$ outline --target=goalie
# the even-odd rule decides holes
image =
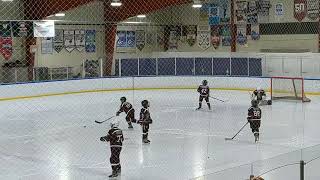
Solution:
[[[272,101],[271,100],[267,100],[266,98],[266,94],[264,90],[259,87],[257,88],[255,89],[257,90],[254,90],[251,96],[251,100],[257,100],[259,105],[271,105],[272,103]]]

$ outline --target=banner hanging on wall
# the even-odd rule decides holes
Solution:
[[[314,20],[318,19],[319,13],[319,0],[307,0],[307,15],[310,20]]]
[[[126,35],[127,39],[126,38],[127,43],[126,43],[128,48],[135,48],[136,46],[136,36],[135,31],[126,31]]]
[[[136,44],[137,50],[138,48],[141,52],[145,46],[145,31],[143,30],[137,30],[136,33]]]
[[[209,6],[209,25],[219,25],[220,23],[220,9],[218,5],[214,4],[212,4],[210,8]]]
[[[298,20],[300,22],[306,17],[307,13],[307,11],[306,0],[294,0],[294,18]]]
[[[156,44],[156,32],[147,32],[146,35],[146,43],[148,46],[152,46]]]
[[[116,43],[116,47],[119,48],[127,47],[127,35],[126,31],[119,31],[117,32]]]
[[[239,24],[246,23],[247,19],[246,17],[247,7],[247,3],[248,5],[247,1],[241,0],[237,0],[236,3],[235,9],[236,23]]]
[[[54,21],[34,21],[33,24],[34,33],[34,37],[54,37],[55,35],[55,26]]]
[[[180,37],[180,27],[176,26],[172,26],[170,27],[169,36],[169,49],[177,49],[178,47],[178,41]]]
[[[75,33],[74,35],[75,31],[73,30],[64,30],[64,46],[65,48],[68,52],[72,52],[75,48],[76,47],[75,44]]]
[[[226,24],[230,22],[230,7],[231,1],[229,0],[220,0],[219,5],[220,3],[220,22],[222,23],[226,23]]]
[[[270,0],[258,0],[260,1],[256,1],[257,8],[258,14],[258,22],[263,23],[265,23],[269,21],[269,14],[271,13],[269,13],[271,6]]]
[[[44,54],[53,54],[53,38],[41,38],[41,53]]]
[[[75,43],[76,49],[80,52],[82,52],[85,48],[85,30],[75,30]]]
[[[217,26],[211,26],[211,43],[214,48],[214,49],[218,49],[218,48],[220,45],[221,38],[220,37],[220,26],[216,25]]]
[[[11,37],[11,25],[9,21],[2,21],[4,22],[0,22],[0,37]]]
[[[157,45],[161,50],[164,49],[164,45],[165,43],[164,38],[165,36],[164,29],[165,28],[161,27],[160,28],[157,32],[157,38],[156,36]]]
[[[250,36],[252,40],[259,40],[260,38],[259,25],[252,25],[251,28]]]
[[[86,52],[91,53],[96,52],[96,30],[86,30],[85,35],[85,46]]]
[[[0,52],[3,56],[5,60],[9,60],[11,58],[13,50],[12,47],[12,37],[0,37]]]
[[[247,43],[247,37],[246,32],[247,28],[246,25],[241,25],[237,26],[237,43],[241,45],[246,45]]]
[[[202,50],[206,50],[207,49],[211,46],[210,39],[210,31],[209,26],[198,26],[197,37],[197,41],[198,45]]]
[[[197,26],[195,25],[191,25],[187,26],[187,35],[186,39],[188,40],[186,40],[189,46],[193,46],[195,44],[197,35]]]
[[[223,25],[221,28],[222,40],[222,46],[231,46],[231,36],[230,25],[226,24],[227,25]]]
[[[256,1],[254,0],[250,0],[252,1],[248,1],[247,12],[247,23],[250,24],[254,24],[252,25],[258,24],[258,17],[257,8]]]
[[[32,22],[28,21],[12,21],[11,24],[14,38],[15,37],[27,37],[32,35],[33,33],[33,29],[32,24],[33,26]]]
[[[64,31],[61,29],[56,29],[55,32],[55,37],[53,39],[53,46],[54,50],[58,53],[62,52],[61,51],[64,47]]]

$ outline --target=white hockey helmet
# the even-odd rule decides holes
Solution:
[[[110,123],[110,127],[113,128],[119,127],[119,121],[113,120],[115,121],[111,121]]]
[[[263,89],[259,86],[255,89],[258,91],[262,90]]]

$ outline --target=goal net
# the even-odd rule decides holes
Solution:
[[[304,89],[304,80],[303,78],[283,77],[272,77],[271,80],[271,96],[272,100],[282,99],[293,100],[300,100],[303,102],[310,102],[311,100],[305,96]]]

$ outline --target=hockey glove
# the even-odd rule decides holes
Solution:
[[[116,111],[116,116],[119,116],[120,114],[119,110],[117,113]]]
[[[108,140],[106,136],[102,137],[100,137],[100,141],[104,141],[102,142],[108,141]]]

